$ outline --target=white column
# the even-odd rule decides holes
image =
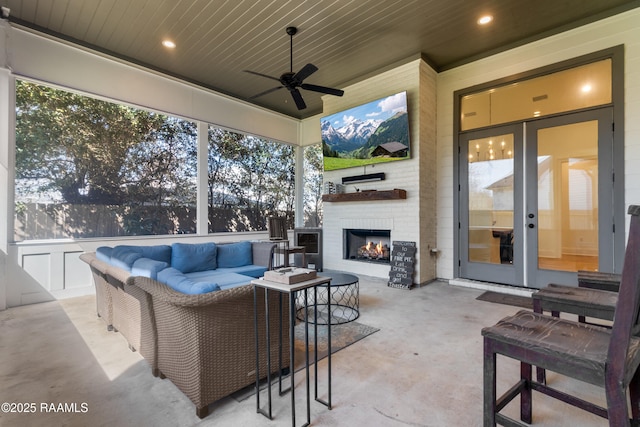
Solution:
[[[6,66],[7,46],[5,29],[6,22],[0,20],[0,127],[0,310],[6,309],[6,299],[8,279],[7,265],[8,261],[8,243],[13,240],[13,217],[14,195],[13,184],[15,173],[14,167],[15,139],[15,80]]]
[[[294,152],[295,154],[295,226],[300,227],[304,226],[304,147],[299,146],[295,146]]]
[[[208,234],[208,124],[204,122],[198,122],[197,137],[197,194],[196,231],[198,235],[204,235]]]

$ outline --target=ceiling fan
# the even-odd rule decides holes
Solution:
[[[305,109],[306,105],[298,88],[342,97],[345,91],[337,89],[305,83],[303,81],[318,70],[316,66],[310,63],[306,64],[301,70],[296,73],[293,72],[293,37],[297,32],[297,27],[287,27],[286,32],[290,37],[290,72],[283,73],[279,78],[248,70],[244,70],[245,72],[271,79],[279,82],[280,86],[269,89],[251,97],[248,99],[254,99],[280,89],[285,88],[290,92],[296,105],[299,110]]]

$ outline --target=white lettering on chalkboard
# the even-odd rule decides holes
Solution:
[[[416,242],[397,241],[392,242],[391,266],[389,276],[388,286],[399,288],[408,289],[412,286],[413,281],[416,246]]]

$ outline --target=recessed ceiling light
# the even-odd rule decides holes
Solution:
[[[176,47],[176,44],[172,41],[167,39],[162,41],[162,45],[165,47],[170,48],[172,49]]]
[[[493,21],[493,16],[489,15],[485,15],[481,17],[477,21],[479,25],[485,25]]]
[[[589,84],[584,84],[581,89],[583,93],[587,93],[591,91],[592,90],[592,86]]]

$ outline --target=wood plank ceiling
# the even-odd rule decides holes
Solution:
[[[297,26],[298,33],[293,40],[293,71],[299,70],[309,62],[320,68],[304,83],[340,88],[387,67],[421,57],[439,72],[491,54],[640,6],[640,0],[546,0],[524,1],[502,0],[194,0],[0,0],[0,5],[10,8],[10,20],[13,25],[48,34],[200,85],[296,118],[305,118],[322,112],[321,94],[301,90],[307,109],[298,110],[285,88],[251,100],[254,95],[278,85],[276,81],[244,72],[250,70],[276,77],[290,70],[288,26]],[[495,19],[488,26],[478,26],[477,21],[482,14],[491,14]],[[169,50],[160,44],[165,37],[175,42],[175,49]]]

